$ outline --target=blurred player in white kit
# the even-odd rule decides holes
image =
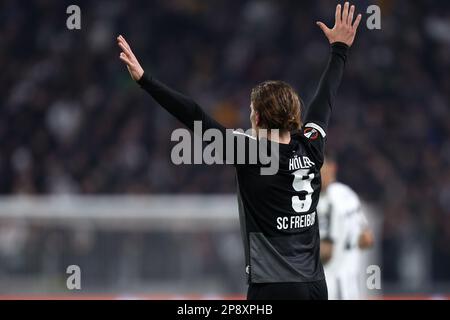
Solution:
[[[328,155],[321,170],[322,180],[322,191],[317,209],[318,213],[321,243],[320,254],[324,268],[328,290],[329,300],[357,300],[363,298],[360,288],[361,278],[361,256],[362,250],[372,247],[374,241],[372,232],[364,215],[358,195],[349,187],[336,181],[338,167],[336,161],[332,156]]]

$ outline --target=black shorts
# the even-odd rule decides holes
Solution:
[[[273,283],[251,284],[249,286],[247,296],[247,300],[328,300],[328,293],[325,279],[320,281],[304,283]]]

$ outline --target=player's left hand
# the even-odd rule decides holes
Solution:
[[[363,16],[360,13],[354,20],[355,8],[354,4],[351,7],[349,2],[345,2],[342,12],[342,6],[339,4],[336,9],[335,24],[333,29],[329,29],[323,22],[317,22],[317,24],[322,30],[328,39],[331,44],[336,42],[340,42],[344,43],[350,47],[353,43],[356,35],[357,30]]]

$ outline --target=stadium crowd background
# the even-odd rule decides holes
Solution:
[[[82,9],[82,30],[72,32],[66,28],[66,8],[71,2],[53,0],[22,1],[2,0],[0,6],[0,191],[1,195],[86,194],[125,194],[232,193],[236,190],[233,169],[225,166],[176,166],[171,163],[171,132],[181,125],[147,97],[130,79],[119,60],[115,39],[118,34],[125,35],[144,64],[145,70],[183,92],[189,93],[212,115],[230,128],[249,128],[249,93],[253,86],[266,79],[283,79],[295,87],[306,102],[311,99],[327,57],[327,43],[314,21],[321,20],[332,23],[335,1],[215,1],[186,0],[156,1],[75,1]],[[377,206],[383,217],[382,252],[383,281],[396,281],[402,277],[407,266],[415,263],[413,248],[421,248],[420,256],[425,257],[431,271],[429,281],[450,282],[450,135],[450,1],[377,1],[357,1],[358,9],[363,12],[371,3],[380,5],[382,12],[382,30],[369,31],[363,24],[350,57],[333,116],[327,146],[337,154],[340,164],[340,179],[356,190],[364,200]]]

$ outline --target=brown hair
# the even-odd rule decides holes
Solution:
[[[259,116],[259,127],[265,129],[275,129],[292,131],[300,129],[301,125],[301,101],[293,88],[288,84],[282,81],[266,81],[252,89],[251,100],[255,112],[258,112]]]

